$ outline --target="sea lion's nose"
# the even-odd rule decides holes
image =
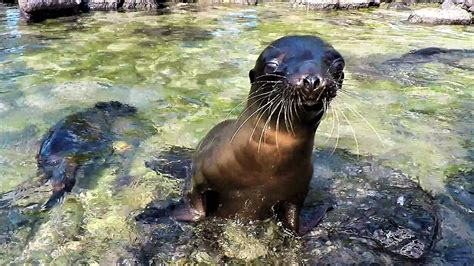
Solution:
[[[304,89],[308,92],[311,92],[315,90],[320,86],[321,82],[321,78],[317,75],[308,75],[304,77],[303,78],[303,85]]]

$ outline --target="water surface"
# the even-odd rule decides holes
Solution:
[[[139,119],[149,126],[147,132],[140,135],[127,124],[118,125],[118,130],[140,138],[131,152],[117,152],[114,163],[96,175],[97,183],[93,188],[78,191],[35,226],[11,231],[13,241],[1,244],[6,247],[0,251],[0,262],[17,261],[112,263],[131,251],[129,247],[140,245],[139,235],[132,216],[152,200],[178,194],[179,182],[159,175],[144,166],[144,162],[170,145],[194,147],[213,125],[228,117],[236,117],[243,106],[233,108],[245,99],[249,89],[248,73],[262,49],[274,39],[289,34],[315,34],[328,41],[345,57],[347,64],[345,91],[338,96],[316,136],[316,147],[325,150],[341,150],[370,157],[388,167],[399,169],[419,182],[424,190],[436,195],[444,195],[451,187],[446,186],[447,178],[472,171],[473,153],[473,125],[474,58],[454,58],[452,65],[437,60],[412,67],[402,66],[392,68],[381,65],[383,61],[398,57],[411,50],[432,46],[461,49],[473,49],[474,30],[468,26],[437,26],[413,25],[403,22],[409,13],[382,10],[325,12],[288,11],[287,5],[270,5],[242,8],[230,7],[187,8],[178,6],[163,14],[140,12],[135,13],[97,12],[76,17],[54,19],[37,24],[25,25],[20,21],[18,9],[0,5],[0,182],[0,192],[6,192],[36,177],[36,154],[39,142],[48,129],[66,115],[89,107],[98,101],[120,100],[139,108]],[[464,238],[473,236],[473,219],[461,220],[456,224],[465,229]],[[234,257],[245,259],[250,257],[232,253]]]

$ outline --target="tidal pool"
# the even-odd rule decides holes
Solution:
[[[315,148],[329,153],[341,151],[372,160],[385,167],[397,169],[409,176],[430,194],[439,198],[445,213],[441,228],[447,228],[429,260],[441,263],[473,263],[474,237],[472,174],[474,154],[473,127],[474,57],[464,56],[407,65],[382,63],[412,50],[433,46],[457,49],[474,49],[474,31],[472,26],[431,26],[406,24],[409,13],[374,9],[361,11],[321,12],[288,9],[287,4],[270,3],[256,7],[213,7],[173,6],[166,12],[106,13],[96,12],[76,17],[52,19],[39,24],[25,25],[20,21],[18,8],[0,5],[0,193],[5,193],[36,178],[36,155],[41,138],[55,123],[65,116],[92,106],[97,101],[118,100],[138,107],[138,121],[117,123],[116,128],[125,138],[116,144],[112,160],[93,175],[94,185],[84,189],[78,188],[65,198],[65,202],[47,214],[32,214],[26,219],[24,208],[48,198],[47,188],[28,190],[29,197],[22,197],[14,209],[2,209],[0,264],[32,262],[43,263],[125,263],[143,258],[148,249],[163,249],[153,252],[158,261],[178,261],[219,262],[222,257],[246,261],[279,259],[275,247],[285,247],[284,256],[291,262],[304,262],[311,252],[300,256],[305,242],[289,238],[268,226],[261,239],[231,221],[222,233],[225,239],[220,255],[198,249],[189,251],[191,245],[170,239],[168,245],[158,247],[144,244],[143,232],[132,218],[151,201],[179,195],[181,181],[159,175],[145,166],[145,162],[170,145],[194,147],[209,129],[220,121],[238,114],[249,91],[248,73],[262,49],[276,38],[290,34],[309,34],[321,36],[343,54],[347,63],[344,93],[340,93],[317,133]],[[186,225],[173,225],[183,232],[198,230]],[[165,240],[169,229],[162,227]]]

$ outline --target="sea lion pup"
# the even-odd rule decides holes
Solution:
[[[184,204],[171,210],[171,215],[178,220],[187,221],[196,221],[210,215],[228,218],[236,218],[248,220],[260,220],[276,215],[284,227],[296,233],[305,233],[306,229],[300,230],[300,212],[307,194],[313,171],[312,156],[315,132],[330,102],[341,88],[344,76],[343,69],[345,64],[341,55],[332,46],[315,36],[287,36],[272,42],[261,54],[257,60],[255,66],[249,73],[251,88],[245,109],[236,120],[227,120],[220,123],[210,130],[198,146],[193,157],[191,185]],[[313,221],[313,227],[319,221]]]
[[[78,169],[90,163],[93,163],[95,159],[111,154],[113,150],[112,144],[113,138],[111,131],[111,125],[117,117],[134,115],[137,108],[115,101],[103,102],[96,103],[94,107],[81,112],[70,115],[66,117],[55,125],[45,136],[41,143],[41,146],[37,156],[38,171],[44,182],[49,180],[53,188],[53,193],[49,200],[43,205],[43,209],[48,209],[52,207],[61,200],[65,193],[71,191],[76,182],[76,173]]]

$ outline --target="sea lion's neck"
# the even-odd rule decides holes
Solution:
[[[288,112],[285,116],[284,109],[278,109],[262,111],[261,107],[248,105],[236,123],[236,127],[241,129],[237,131],[240,139],[244,141],[248,141],[253,143],[257,143],[259,147],[264,146],[268,148],[274,147],[280,149],[285,149],[285,147],[292,149],[298,146],[311,147],[313,146],[315,132],[319,124],[310,124],[303,120],[294,113],[290,115]]]
[[[316,130],[324,113],[324,110],[309,111],[286,106],[283,104],[272,106],[266,103],[260,103],[249,101],[239,119],[238,124],[245,123],[245,126],[250,126],[256,130],[254,131],[261,131],[265,129],[284,134],[290,134],[297,138],[313,138]]]

